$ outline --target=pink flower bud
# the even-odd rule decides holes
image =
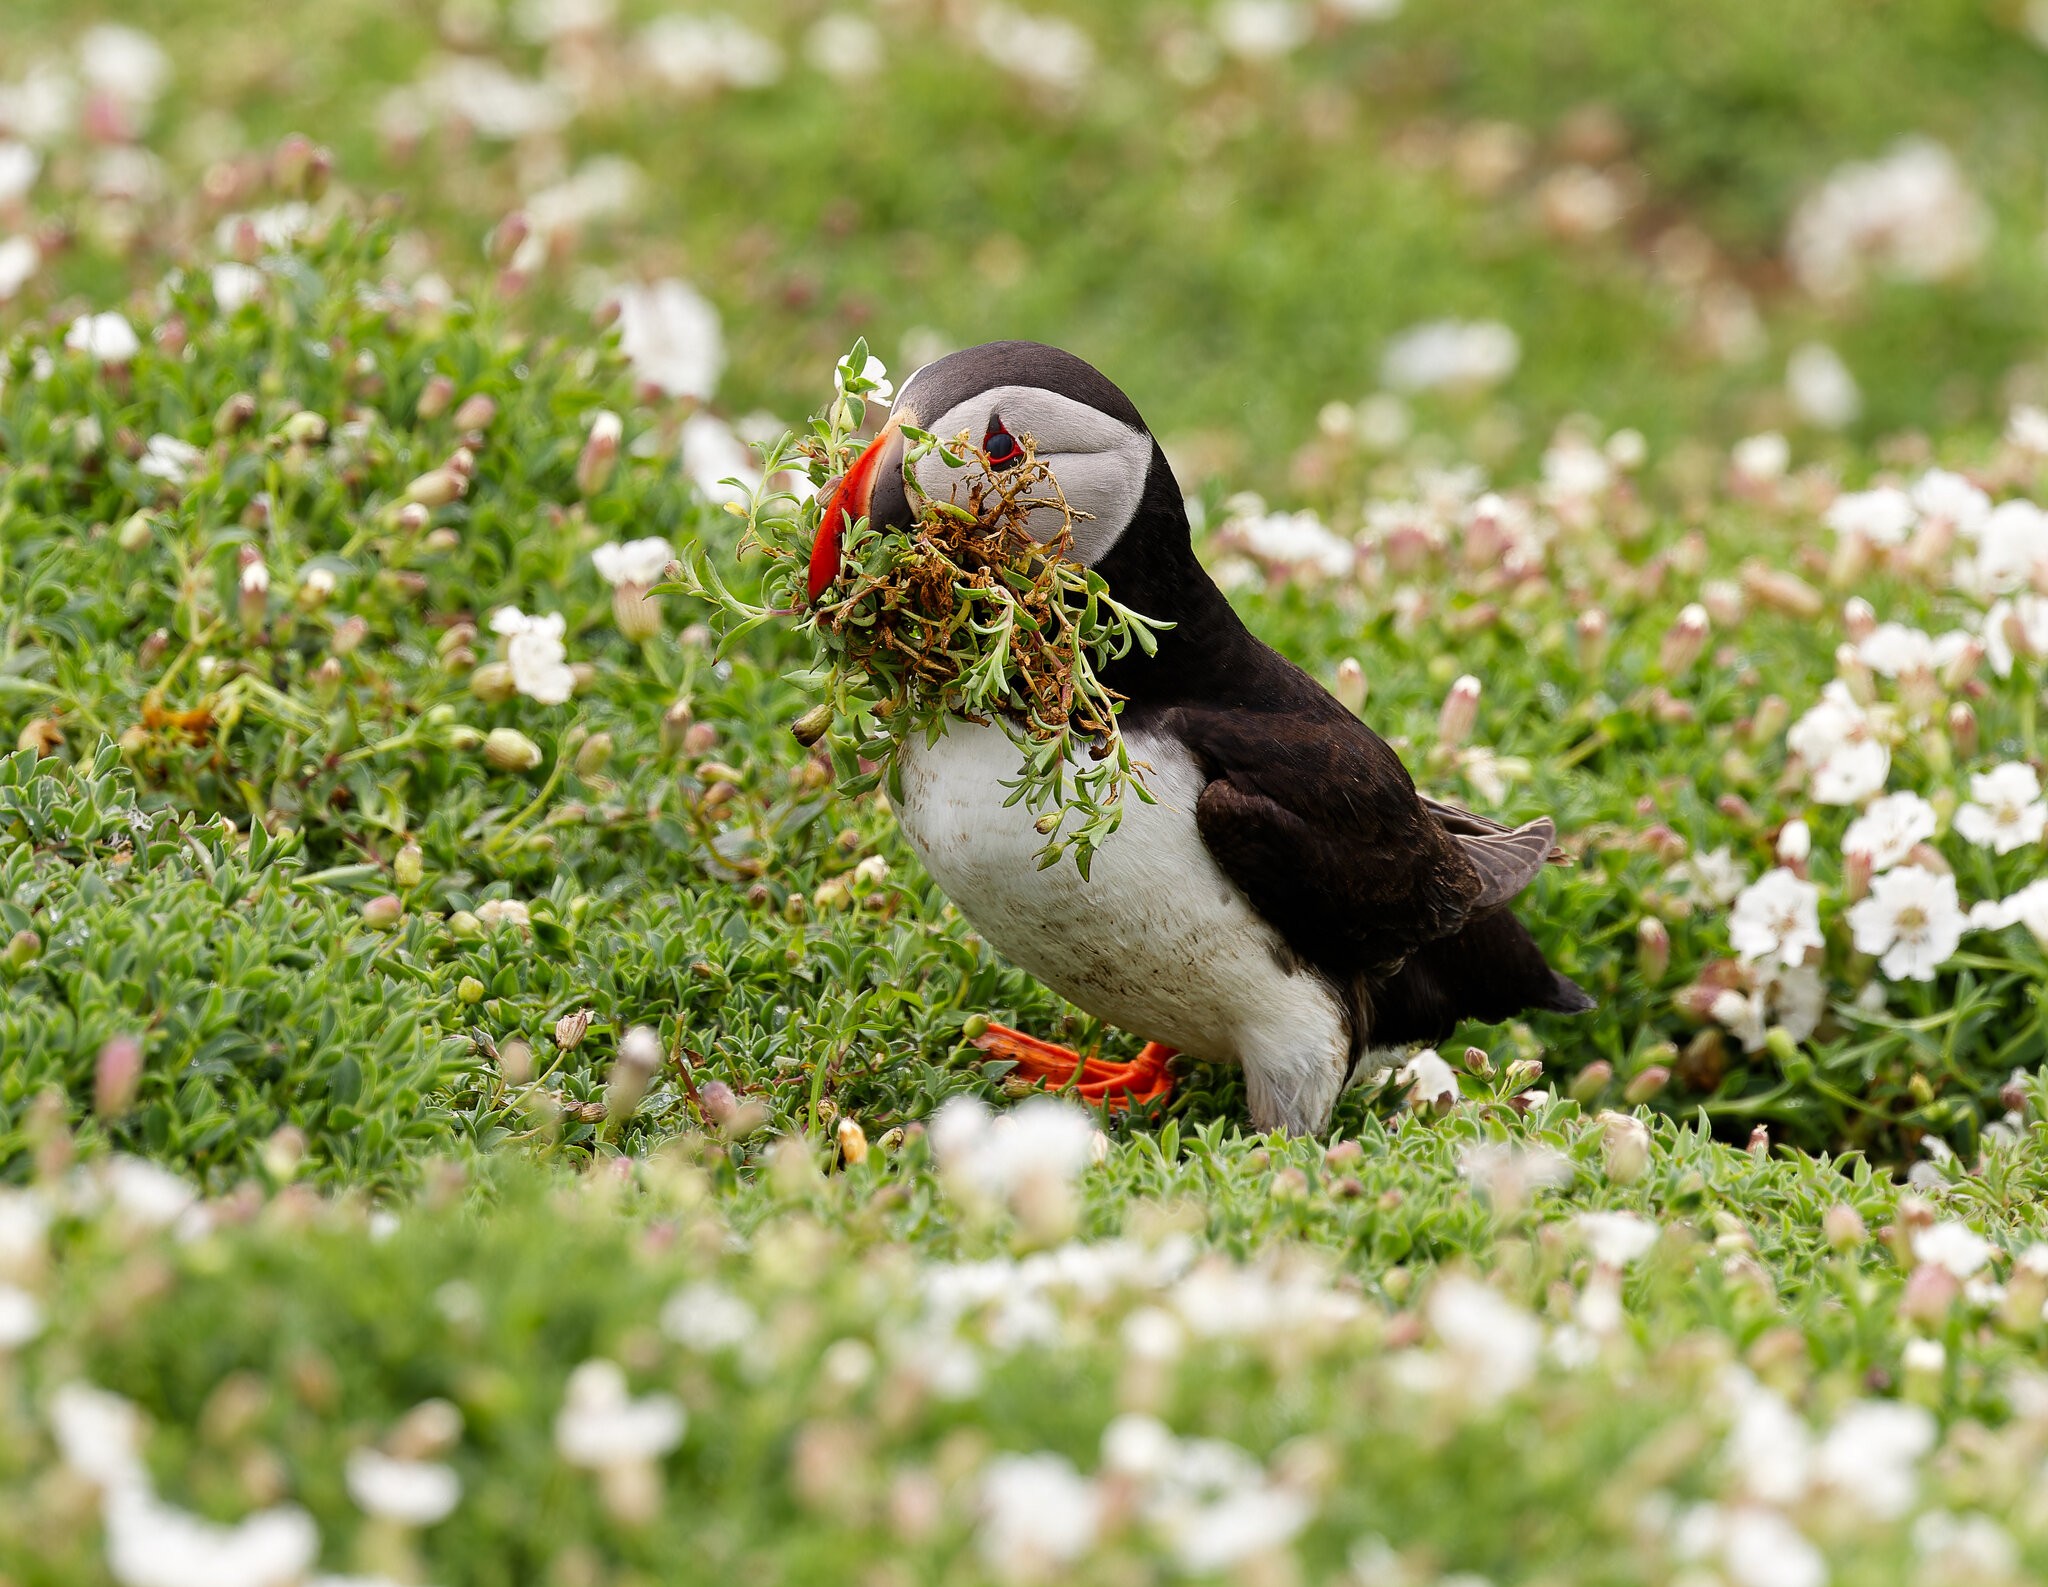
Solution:
[[[1669,677],[1678,677],[1690,670],[1701,654],[1710,630],[1710,621],[1704,606],[1692,602],[1685,607],[1663,637],[1660,647],[1659,662],[1661,670]]]
[[[697,1098],[706,1121],[716,1127],[723,1128],[737,1118],[741,1105],[737,1096],[728,1084],[719,1080],[711,1080],[698,1085]]]
[[[428,378],[424,385],[416,406],[416,417],[423,421],[433,420],[446,411],[454,399],[455,383],[448,375],[438,373]]]
[[[94,1094],[96,1112],[103,1118],[112,1119],[125,1114],[133,1104],[143,1069],[143,1051],[140,1041],[133,1036],[123,1035],[109,1040],[101,1047],[95,1063]]]
[[[366,901],[361,907],[361,917],[365,925],[375,929],[387,929],[398,924],[403,916],[403,904],[395,894],[384,894]]]
[[[470,396],[456,409],[453,422],[457,429],[463,431],[480,431],[488,428],[495,419],[498,409],[497,403],[488,395],[478,393]]]
[[[1930,1324],[1939,1324],[1946,1321],[1961,1291],[1960,1281],[1947,1269],[1929,1262],[1913,1268],[1898,1305],[1899,1315],[1910,1320]]]
[[[1974,676],[1985,655],[1985,647],[1981,639],[1971,635],[1958,649],[1956,653],[1941,670],[1941,682],[1945,688],[1953,691],[1963,688]]]
[[[664,629],[660,605],[640,584],[621,582],[613,588],[612,603],[615,622],[622,636],[632,643],[639,643],[658,638]]]
[[[438,468],[413,479],[404,492],[404,501],[431,508],[447,505],[459,499],[466,493],[468,481],[465,475],[451,468]]]
[[[1671,940],[1668,928],[1662,920],[1654,916],[1646,916],[1639,920],[1636,930],[1638,950],[1638,972],[1647,984],[1654,985],[1662,981],[1669,968],[1671,952]]]
[[[602,409],[593,419],[590,431],[577,465],[576,481],[579,494],[586,498],[598,495],[610,480],[620,448],[623,426],[619,414]]]
[[[1605,613],[1597,608],[1589,608],[1581,613],[1574,624],[1578,663],[1582,671],[1588,674],[1598,674],[1603,668],[1610,640],[1610,623]]]
[[[1354,658],[1346,658],[1339,662],[1336,672],[1333,692],[1338,701],[1354,714],[1363,708],[1368,692],[1368,684],[1360,662]]]
[[[1845,629],[1851,642],[1859,645],[1868,638],[1878,625],[1878,620],[1875,610],[1869,601],[1858,596],[1849,599],[1844,605],[1842,614]]]
[[[1468,742],[1476,724],[1482,686],[1475,676],[1466,673],[1453,684],[1442,705],[1438,727],[1438,739],[1441,744],[1454,746]]]
[[[1831,1247],[1838,1250],[1851,1249],[1861,1245],[1867,1237],[1867,1229],[1864,1221],[1854,1208],[1838,1203],[1829,1207],[1823,1216],[1822,1227],[1824,1238]]]
[[[1868,852],[1853,850],[1845,853],[1843,861],[1843,894],[1845,903],[1855,903],[1868,895],[1873,869],[1872,857]]]

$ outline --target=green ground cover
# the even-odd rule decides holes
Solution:
[[[2047,59],[2017,9],[1730,5],[1688,22],[1620,6],[1070,8],[1082,40],[993,5],[749,10],[756,42],[557,6],[126,8],[143,40],[22,0],[0,75],[0,728],[0,1285],[0,1573],[12,1582],[294,1582],[328,1570],[415,1582],[1168,1580],[1781,1584],[2032,1580],[2045,1563],[2041,1010],[2040,564]],[[1347,1095],[1330,1142],[1249,1139],[1236,1076],[1190,1063],[1160,1109],[1089,1121],[1015,1098],[964,1038],[985,1017],[1124,1055],[1131,1048],[992,955],[920,872],[879,797],[847,798],[792,735],[812,657],[772,623],[721,649],[708,606],[619,574],[608,547],[654,537],[751,582],[727,474],[829,396],[832,362],[866,334],[900,377],[929,351],[1001,333],[1075,346],[1122,382],[1170,443],[1216,571],[1257,631],[1355,701],[1432,790],[1511,817],[1554,812],[1576,863],[1542,878],[1524,909],[1596,1016],[1481,1030]],[[1383,360],[1407,329],[1449,317],[1512,329],[1446,342],[1423,389]],[[687,279],[723,326],[715,357],[693,298],[672,321],[633,282]],[[1916,134],[1949,152],[1856,177]]]

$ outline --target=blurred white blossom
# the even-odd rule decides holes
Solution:
[[[720,319],[714,307],[686,283],[669,277],[649,284],[626,284],[616,290],[620,347],[640,380],[669,396],[709,399],[723,370],[725,355]]]
[[[461,1497],[461,1481],[453,1468],[439,1462],[394,1458],[366,1448],[352,1451],[346,1462],[345,1477],[350,1497],[368,1515],[410,1527],[429,1527],[450,1515]]]
[[[543,704],[561,704],[573,693],[575,677],[566,660],[565,619],[561,614],[527,615],[514,606],[504,606],[493,614],[491,630],[506,639],[506,659],[511,669],[515,690]]]
[[[1886,872],[1904,861],[1915,846],[1935,836],[1939,815],[1928,801],[1913,792],[1902,792],[1875,798],[1849,826],[1843,838],[1843,853],[1867,859],[1872,873]]]
[[[1382,359],[1381,378],[1388,387],[1405,392],[1439,389],[1478,390],[1498,385],[1512,375],[1520,362],[1520,342],[1514,331],[1501,322],[1441,320],[1418,325],[1399,334],[1389,344]]]
[[[1947,281],[1967,271],[1983,255],[1992,234],[1992,212],[1966,181],[1948,149],[1926,137],[1903,138],[1883,159],[1844,165],[1801,203],[1791,223],[1787,249],[1794,273],[1807,290],[1822,298],[1841,298],[1855,291],[1872,270],[1915,281]]]
[[[1933,980],[1938,968],[1956,951],[1969,920],[1959,905],[1954,877],[1909,865],[1873,878],[1870,895],[1848,909],[1848,917],[1857,951],[1880,957],[1880,969],[1889,980]]]
[[[1808,422],[1825,429],[1842,429],[1855,422],[1862,412],[1862,394],[1855,378],[1837,352],[1826,344],[1810,341],[1795,350],[1788,361],[1786,386],[1793,408]]]
[[[141,343],[126,317],[116,310],[80,315],[71,323],[65,338],[65,346],[70,350],[85,353],[104,364],[123,364],[133,359],[140,349]]]
[[[1789,967],[1801,964],[1809,953],[1825,946],[1818,919],[1819,888],[1781,866],[1768,872],[1738,895],[1729,922],[1730,943],[1738,955],[1749,960],[1774,960]]]
[[[2025,762],[2007,762],[1970,778],[1971,801],[1960,806],[1954,817],[1955,831],[1966,840],[2001,854],[2040,843],[2048,822],[2048,803],[2042,802],[2040,776]]]
[[[669,85],[690,93],[704,93],[722,88],[757,89],[771,86],[781,78],[785,64],[781,46],[727,14],[695,15],[677,13],[662,16],[649,23],[640,33],[640,53],[651,71]]]

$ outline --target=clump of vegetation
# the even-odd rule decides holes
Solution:
[[[895,750],[918,736],[934,741],[951,719],[1000,723],[1020,749],[1022,764],[1008,803],[1024,802],[1048,840],[1040,861],[1050,866],[1069,851],[1085,877],[1095,850],[1117,829],[1128,797],[1150,799],[1117,726],[1122,698],[1101,681],[1098,668],[1137,649],[1153,653],[1160,624],[1115,601],[1101,575],[1070,557],[1076,515],[1029,435],[1019,438],[1024,457],[998,470],[967,435],[946,439],[905,424],[902,477],[913,508],[908,526],[823,522],[833,505],[829,486],[855,464],[874,380],[864,340],[838,366],[839,394],[801,438],[789,437],[764,451],[764,482],[749,507],[741,554],[756,551],[769,559],[765,606],[735,596],[717,570],[698,560],[687,587],[716,601],[729,618],[729,645],[765,622],[794,615],[825,656],[813,679],[825,698],[795,728],[806,745],[829,738],[843,793],[857,796],[893,773]],[[821,533],[838,550],[838,572],[815,596],[806,573]],[[916,466],[932,456],[957,473],[957,483],[943,501],[923,488]],[[1050,512],[1061,520],[1050,536],[1033,532],[1031,517]],[[785,482],[800,470],[813,489],[798,494]]]

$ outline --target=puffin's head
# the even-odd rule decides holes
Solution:
[[[1013,341],[984,344],[949,355],[921,368],[903,384],[891,419],[828,496],[810,562],[809,595],[814,602],[838,575],[842,537],[849,526],[865,515],[875,524],[908,527],[914,513],[903,481],[904,424],[911,424],[948,441],[964,433],[987,454],[991,467],[1016,466],[1024,457],[1023,439],[1029,436],[1039,461],[1049,466],[1075,517],[1073,557],[1087,566],[1101,562],[1137,517],[1154,461],[1156,443],[1129,398],[1097,370],[1074,355],[1043,344]],[[916,481],[929,496],[950,501],[967,474],[928,454],[915,465]],[[1055,509],[1044,508],[1027,521],[1033,533],[1049,539],[1064,522]]]

